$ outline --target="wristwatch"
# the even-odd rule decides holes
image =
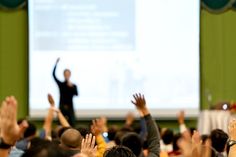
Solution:
[[[228,143],[229,148],[230,147],[236,144],[236,141],[234,140],[229,140]]]
[[[0,138],[0,149],[8,149],[12,147],[12,145],[6,144],[3,139],[4,138]]]

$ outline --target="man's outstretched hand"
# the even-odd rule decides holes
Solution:
[[[136,107],[139,112],[144,116],[148,115],[149,113],[149,112],[146,106],[146,101],[144,95],[139,93],[137,95],[137,93],[133,95],[134,100],[131,100],[131,101]]]
[[[178,118],[178,122],[180,125],[186,123],[184,122],[185,120],[185,113],[182,109],[182,111],[180,111],[177,117]]]
[[[52,95],[50,94],[48,94],[48,100],[51,106],[51,107],[55,107],[55,102]]]
[[[57,65],[60,60],[60,58],[57,58],[56,63]]]
[[[4,142],[10,145],[14,145],[17,140],[22,136],[25,130],[28,126],[28,123],[25,121],[18,125],[17,122],[17,99],[16,101],[15,97],[12,96],[10,97],[6,97],[6,98],[2,103],[0,115],[0,126],[1,132],[0,137],[3,138]]]

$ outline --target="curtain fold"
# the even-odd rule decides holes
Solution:
[[[226,11],[230,9],[236,9],[236,0],[201,0],[201,4],[203,8],[210,12],[215,13],[221,13]]]
[[[0,0],[0,10],[1,8],[14,9],[21,8],[21,7],[25,6],[26,2],[26,0]]]

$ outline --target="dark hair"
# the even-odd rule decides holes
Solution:
[[[201,136],[202,144],[204,145],[209,137],[209,135],[204,134],[202,135]]]
[[[108,138],[111,142],[112,141],[115,139],[116,134],[118,131],[117,126],[111,126],[110,128],[109,126],[108,133]]]
[[[33,123],[29,122],[28,121],[28,126],[24,133],[24,138],[27,138],[36,134],[37,129],[35,125]]]
[[[32,146],[27,150],[25,152],[22,156],[23,157],[66,157],[66,153],[62,152],[62,151],[58,146],[54,144],[49,141],[37,138],[36,138],[31,141],[32,142]]]
[[[168,129],[166,130],[165,130],[162,136],[162,139],[165,145],[166,144],[167,146],[167,144],[171,144],[173,142],[174,134],[172,130]]]
[[[141,154],[142,150],[142,140],[137,133],[131,132],[129,133],[128,133],[122,138],[121,145],[125,146],[132,150],[133,153],[137,156],[139,156]]]
[[[67,72],[71,73],[72,72],[68,69],[65,69],[63,73],[65,74]]]
[[[123,127],[118,131],[117,132],[114,138],[114,140],[116,145],[120,145],[121,143],[121,141],[125,134],[126,135],[128,133],[133,132],[132,128],[128,127]]]
[[[134,153],[128,148],[124,146],[116,146],[108,150],[104,153],[103,157],[136,157]]]
[[[83,137],[84,138],[85,138],[87,134],[91,133],[89,129],[87,128],[89,127],[83,126],[79,126],[81,127],[77,127],[76,130],[78,130],[81,134]]]
[[[181,134],[179,133],[177,134],[175,134],[173,138],[173,151],[178,151],[179,149],[178,145],[178,141],[181,137]]]
[[[189,131],[191,135],[192,137],[194,133],[194,132],[196,129],[197,128],[191,127],[190,126]]]
[[[71,128],[72,127],[63,127],[59,129],[58,132],[58,137],[61,138],[62,134],[67,130]]]
[[[121,141],[124,136],[125,135],[129,132],[125,131],[121,131],[121,130],[117,132],[114,138],[115,143],[116,145],[120,145],[121,143]]]
[[[219,129],[214,129],[216,130],[211,131],[210,137],[212,142],[212,146],[215,150],[219,152],[223,152],[225,148],[227,141],[229,137],[228,136],[223,130]]]

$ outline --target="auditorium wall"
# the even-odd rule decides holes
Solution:
[[[200,36],[201,42],[200,46],[201,54],[200,52],[201,66],[201,79],[200,77],[201,87],[200,95],[201,101],[201,108],[204,109],[208,108],[208,103],[214,104],[217,102],[225,100],[230,101],[236,101],[236,40],[236,11],[228,11],[222,14],[212,14],[202,9],[201,14],[201,31]],[[19,102],[19,117],[23,117],[27,115],[28,109],[28,102],[27,98],[28,94],[28,29],[27,22],[28,22],[26,9],[12,11],[0,10],[0,97],[1,101],[6,95],[15,95]]]

